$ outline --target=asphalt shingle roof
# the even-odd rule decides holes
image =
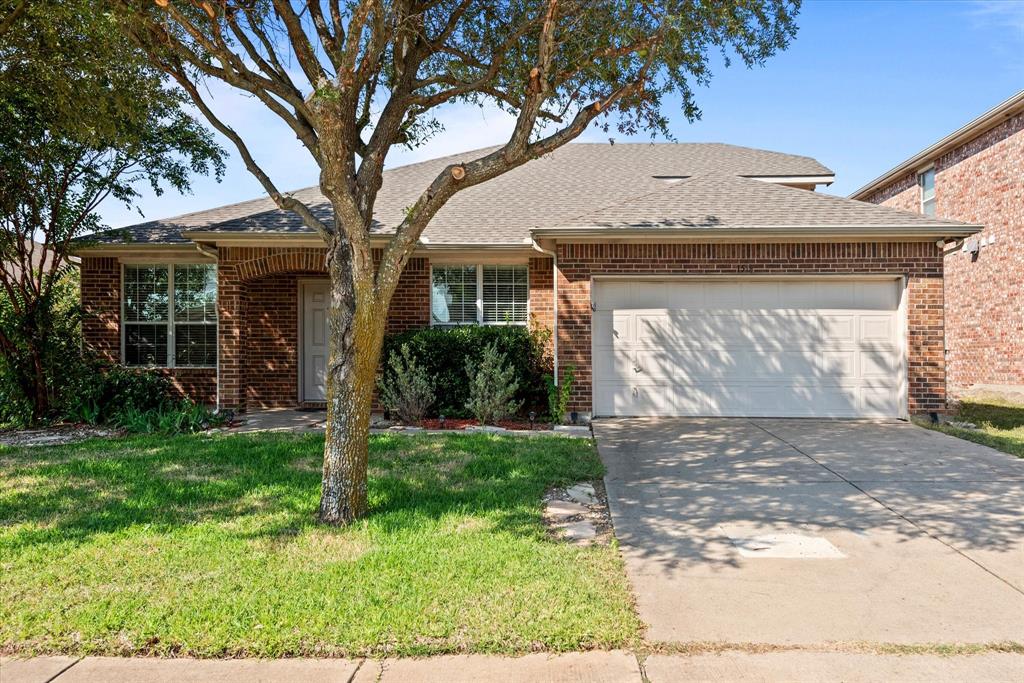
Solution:
[[[939,219],[872,204],[738,176],[715,172],[678,181],[649,194],[581,215],[569,227],[639,228],[709,228],[734,229],[776,227],[807,228],[903,226],[907,227],[944,225],[963,226],[959,222]]]
[[[708,227],[795,225],[843,226],[935,224],[939,221],[873,205],[754,180],[747,177],[831,176],[833,172],[812,158],[716,143],[607,144],[573,143],[490,181],[461,191],[444,206],[427,227],[423,238],[431,244],[519,244],[529,240],[531,229],[573,226]],[[181,233],[196,229],[229,234],[312,233],[294,214],[277,209],[268,197],[118,229],[93,236],[98,242],[147,244],[188,242]],[[421,192],[448,164],[475,159],[492,148],[462,153],[387,170],[376,204],[373,232],[383,235],[392,232]],[[326,222],[331,221],[331,207],[317,187],[292,192]]]

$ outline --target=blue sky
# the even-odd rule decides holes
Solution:
[[[844,196],[1024,87],[1024,0],[995,0],[980,2],[840,2],[806,1],[798,21],[801,31],[789,49],[753,70],[740,66],[717,70],[710,86],[696,92],[703,118],[691,125],[672,107],[673,133],[678,140],[723,142],[813,156],[835,171],[837,182],[826,191]],[[216,109],[247,139],[264,141],[251,145],[257,157],[282,189],[296,189],[317,183],[317,169],[286,130],[260,104],[231,92],[226,86],[210,85]],[[262,188],[232,153],[223,182],[195,177],[191,196],[168,191],[158,198],[146,189],[136,211],[109,199],[100,209],[105,224],[116,227],[149,219],[161,218],[262,196]],[[459,106],[442,113],[446,132],[414,151],[395,150],[388,160],[390,166],[503,142],[511,128],[510,119],[499,112]],[[594,130],[580,139],[603,142],[610,136]]]

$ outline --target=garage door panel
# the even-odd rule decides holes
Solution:
[[[603,349],[620,348],[624,345],[628,345],[634,342],[635,314],[627,311],[594,311],[592,321],[592,333],[594,337],[594,342],[598,347]]]
[[[792,345],[818,343],[823,340],[822,323],[819,317],[813,313],[794,312],[790,313],[756,314],[743,316],[742,323],[744,328],[741,333],[740,338],[756,344],[763,348],[782,348]]]
[[[844,342],[855,343],[857,339],[857,317],[850,314],[838,314],[831,313],[827,314],[821,314],[822,341],[826,343],[840,343]]]
[[[600,415],[685,415],[878,417],[900,415],[900,345],[896,342],[899,292],[895,281],[751,281],[599,282],[595,288],[596,311],[593,326],[595,412]]]
[[[635,375],[635,352],[630,350],[608,350],[594,357],[594,372],[596,377],[618,382],[633,380]]]
[[[866,417],[888,417],[893,415],[893,406],[897,404],[898,400],[896,388],[891,386],[864,386],[860,388],[861,404],[861,413]]]
[[[860,371],[859,378],[891,378],[898,369],[896,354],[888,343],[881,348],[870,350],[859,351]]]
[[[820,353],[819,368],[821,377],[826,380],[839,381],[845,377],[858,377],[858,351],[852,350],[824,350]]]
[[[635,382],[609,382],[604,385],[606,389],[594,404],[605,408],[610,415],[633,416],[672,416],[678,414],[674,399],[676,388],[669,382]]]
[[[890,342],[894,335],[894,325],[895,321],[892,316],[867,315],[863,315],[859,317],[860,330],[859,328],[859,339],[862,341],[879,341]]]

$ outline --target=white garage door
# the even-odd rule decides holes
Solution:
[[[901,287],[895,280],[724,280],[626,281],[610,279],[594,281],[592,334],[594,411],[597,416],[635,416],[660,415],[816,417],[899,417],[902,413],[901,327],[898,314]]]

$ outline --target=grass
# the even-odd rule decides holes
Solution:
[[[319,491],[322,435],[262,435],[154,437],[94,441],[49,449],[0,449],[0,651],[9,654],[143,654],[204,656],[299,656],[423,655],[454,652],[512,653],[622,647],[639,641],[640,631],[620,558],[615,547],[580,548],[551,541],[541,524],[542,495],[548,487],[599,477],[603,469],[590,442],[558,438],[520,438],[483,435],[374,436],[371,443],[369,489],[372,511],[368,518],[346,529],[323,528],[313,522]]]
[[[1005,402],[994,399],[980,400],[970,400],[966,399],[961,402],[954,420],[973,423],[979,427],[975,430],[961,428],[946,424],[935,425],[921,422],[926,427],[967,440],[982,444],[1024,459],[1024,406]]]

